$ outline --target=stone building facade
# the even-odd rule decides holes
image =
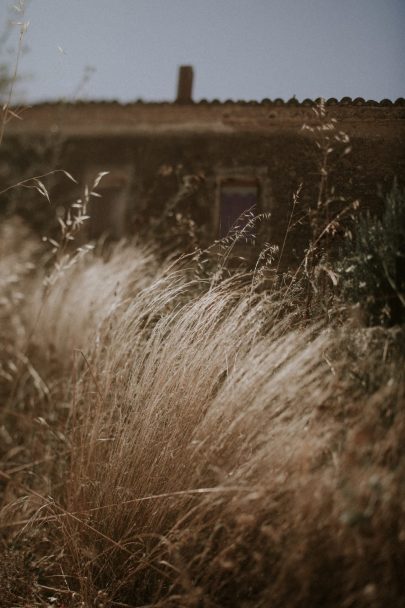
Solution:
[[[265,239],[280,244],[289,220],[294,192],[301,186],[298,210],[304,211],[315,204],[319,193],[319,185],[326,168],[328,190],[337,201],[359,199],[363,207],[380,206],[381,194],[390,189],[395,178],[403,183],[405,175],[405,100],[373,102],[359,98],[327,99],[324,105],[325,115],[322,119],[314,111],[320,102],[309,100],[224,101],[192,101],[189,71],[183,83],[181,78],[176,102],[123,104],[112,102],[42,103],[26,109],[19,120],[12,120],[7,128],[2,175],[6,186],[10,178],[5,167],[20,162],[22,154],[27,156],[26,171],[29,164],[29,155],[38,158],[38,167],[44,173],[58,167],[68,170],[81,184],[90,183],[97,173],[108,171],[98,189],[103,198],[94,199],[91,237],[107,232],[115,238],[141,230],[151,220],[157,230],[165,231],[163,220],[179,216],[192,218],[204,244],[225,235],[238,216],[249,208],[256,214],[267,213]],[[64,204],[79,193],[75,186],[59,178],[49,184],[53,200]],[[303,247],[307,236],[303,225],[291,233],[290,249]],[[325,137],[329,137],[330,147],[325,153]]]

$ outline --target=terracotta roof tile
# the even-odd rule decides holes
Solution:
[[[319,102],[321,98],[312,99],[306,98],[301,101],[294,97],[286,101],[280,98],[271,99],[266,97],[260,101],[256,100],[235,100],[229,99],[222,101],[216,98],[209,100],[203,98],[199,100],[189,102],[187,105],[227,105],[256,106],[261,105],[284,106],[301,106],[306,107],[315,105]],[[122,103],[116,100],[79,100],[74,102],[52,101],[40,102],[34,106],[50,107],[60,105],[77,106],[81,107],[88,106],[115,106],[128,107],[141,105],[150,106],[166,106],[177,105],[176,102],[168,101],[146,101],[140,98],[133,101]],[[379,106],[383,107],[394,106],[405,106],[405,100],[403,97],[392,100],[385,98],[380,101],[370,100],[366,100],[361,97],[353,98],[346,96],[339,100],[336,98],[329,98],[325,100],[326,105],[331,106],[348,106],[352,105],[357,106]]]

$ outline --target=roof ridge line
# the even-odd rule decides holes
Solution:
[[[105,106],[109,105],[122,107],[141,106],[192,106],[205,105],[209,106],[220,105],[232,105],[255,106],[263,105],[280,107],[284,106],[307,107],[314,107],[320,102],[321,98],[312,99],[306,98],[301,101],[294,97],[287,100],[280,98],[271,99],[267,98],[260,100],[235,100],[229,99],[222,101],[215,98],[211,100],[202,99],[185,103],[179,103],[175,101],[146,101],[142,99],[126,102],[121,102],[117,100],[79,100],[75,101],[53,100],[48,100],[30,104],[26,104],[28,108],[47,106],[90,106],[94,105]],[[380,107],[401,106],[405,106],[405,98],[400,97],[395,100],[391,100],[387,98],[377,101],[360,97],[353,98],[346,96],[340,99],[336,98],[324,98],[325,106],[376,106]]]

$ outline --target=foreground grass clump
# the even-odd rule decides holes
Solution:
[[[360,328],[348,322],[339,328],[325,328],[315,321],[296,327],[279,313],[283,295],[258,290],[246,274],[216,282],[198,279],[190,261],[159,267],[148,249],[121,245],[106,258],[90,254],[46,287],[32,279],[18,313],[21,327],[17,350],[26,355],[3,385],[9,409],[2,417],[10,443],[2,455],[3,503],[1,520],[6,567],[17,572],[8,591],[11,605],[45,605],[70,606],[241,607],[272,606],[396,606],[405,592],[402,576],[405,560],[403,443],[405,435],[402,328]],[[29,586],[20,584],[26,559],[31,565]]]

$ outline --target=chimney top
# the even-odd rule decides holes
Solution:
[[[179,67],[178,76],[177,97],[175,102],[185,104],[192,103],[193,71],[193,67],[189,65],[184,65]]]

